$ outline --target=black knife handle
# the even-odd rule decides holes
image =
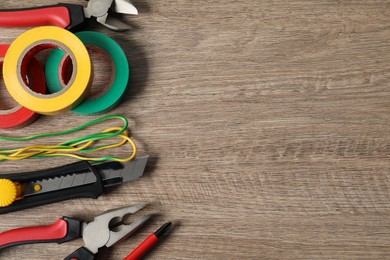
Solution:
[[[45,170],[27,173],[15,174],[10,174],[0,175],[0,178],[8,179],[20,183],[56,177],[69,174],[88,174],[93,173],[96,178],[96,182],[89,184],[80,186],[72,187],[66,189],[38,194],[26,197],[20,200],[15,201],[10,205],[6,207],[0,207],[0,214],[2,214],[20,210],[34,207],[76,198],[96,198],[103,193],[104,186],[100,175],[91,164],[85,161],[79,162],[63,166]]]

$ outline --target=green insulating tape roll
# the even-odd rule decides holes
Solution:
[[[75,34],[85,45],[96,47],[102,50],[110,56],[113,62],[114,67],[112,69],[113,76],[105,93],[96,97],[87,97],[82,103],[72,110],[75,113],[86,115],[106,112],[116,106],[122,99],[126,91],[130,74],[130,70],[127,58],[122,48],[111,38],[101,33],[89,31],[84,31]],[[46,73],[47,87],[50,93],[54,93],[60,91],[63,87],[61,72],[64,69],[59,67],[66,63],[63,63],[65,52],[60,49],[54,49],[50,54],[47,60],[45,71]]]

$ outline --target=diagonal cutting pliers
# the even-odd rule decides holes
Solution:
[[[0,250],[10,247],[27,244],[40,243],[62,243],[79,238],[83,238],[85,245],[81,247],[63,259],[66,260],[93,260],[101,247],[110,247],[119,241],[128,237],[141,227],[151,216],[147,215],[139,217],[130,224],[122,224],[123,217],[137,212],[145,207],[145,203],[137,205],[109,210],[95,217],[93,221],[88,223],[75,219],[67,217],[60,218],[57,222],[48,226],[42,226],[28,227],[10,230],[0,233]]]
[[[87,7],[75,4],[60,3],[55,5],[44,6],[21,9],[10,9],[0,10],[0,27],[32,27],[48,25],[53,25],[70,30],[74,30],[78,28],[88,19],[94,17],[96,21],[110,29],[118,31],[129,29],[129,26],[112,16],[113,13],[130,14],[137,15],[138,13],[137,8],[127,0],[89,0]]]

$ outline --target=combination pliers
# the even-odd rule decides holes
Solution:
[[[144,224],[152,215],[146,215],[139,217],[130,224],[122,224],[123,217],[137,212],[145,207],[145,204],[138,204],[140,205],[131,206],[109,210],[95,217],[93,221],[88,223],[75,219],[67,217],[63,217],[53,224],[48,226],[42,226],[28,227],[10,230],[0,233],[0,250],[11,247],[20,245],[38,243],[62,243],[79,238],[83,238],[85,245],[79,248],[63,259],[65,260],[93,260],[101,247],[110,247],[119,241],[130,236]]]

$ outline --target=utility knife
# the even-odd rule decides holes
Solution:
[[[135,180],[142,176],[149,156],[142,156],[128,162],[124,163],[113,161],[93,164],[86,161],[82,161],[54,168],[31,172],[11,174],[4,174],[0,175],[0,214],[7,213],[33,207],[76,198],[98,198],[103,192],[105,188],[111,187],[122,184],[124,182]]]

